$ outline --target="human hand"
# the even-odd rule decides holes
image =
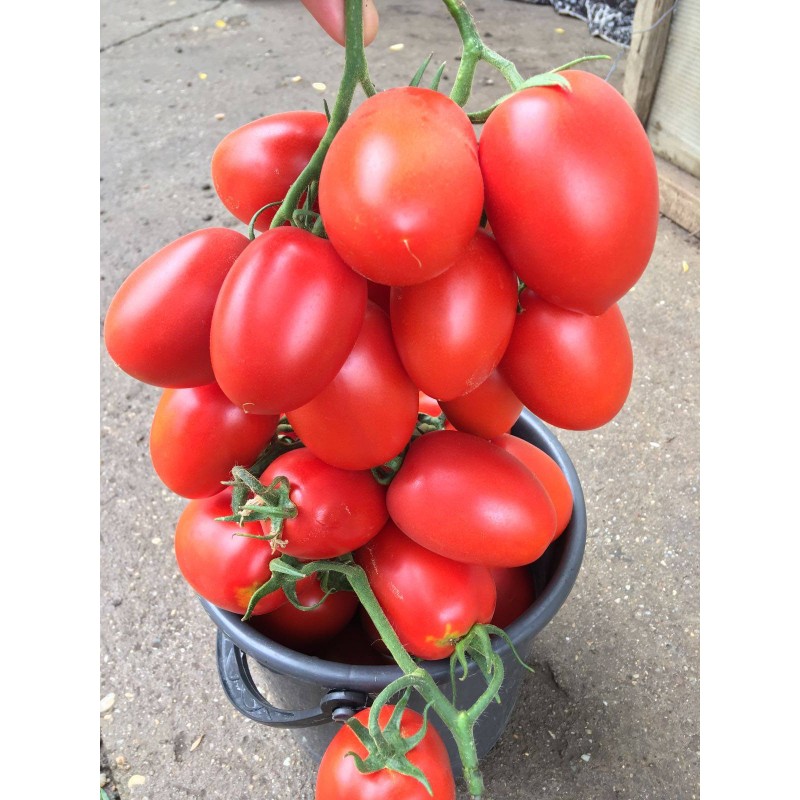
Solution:
[[[303,4],[329,36],[342,46],[345,42],[344,0],[300,0]],[[369,45],[374,39],[377,33],[378,25],[378,13],[373,0],[363,0],[363,22],[364,44]]]

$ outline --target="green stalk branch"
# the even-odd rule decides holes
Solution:
[[[323,161],[333,139],[348,117],[356,88],[360,85],[367,95],[375,94],[376,90],[369,75],[363,39],[362,0],[345,0],[345,60],[342,78],[326,131],[316,151],[306,166],[290,188],[271,223],[270,228],[278,227],[291,220],[303,193],[319,177]]]
[[[478,33],[474,18],[463,0],[442,0],[456,23],[462,40],[462,57],[450,96],[458,105],[463,107],[469,99],[477,65],[481,60],[485,61],[501,73],[513,91],[519,88],[524,79],[511,61],[485,45]]]

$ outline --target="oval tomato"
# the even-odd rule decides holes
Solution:
[[[300,652],[309,653],[337,636],[353,617],[359,604],[354,592],[346,590],[332,592],[327,597],[319,582],[319,576],[315,573],[296,584],[297,598],[302,605],[314,608],[299,609],[289,602],[270,612],[250,619],[251,626],[272,640]]]
[[[241,233],[225,228],[209,228],[190,233],[172,242],[148,258],[131,273],[116,292],[108,308],[104,325],[105,344],[110,356],[122,370],[142,382],[166,388],[185,388],[205,385],[214,381],[209,346],[212,315],[222,283],[235,260],[249,244],[248,238]]]
[[[290,111],[275,114],[252,121],[228,133],[216,147],[211,160],[211,177],[217,193],[227,210],[242,222],[249,224],[255,212],[269,203],[282,201],[291,186],[314,154],[327,128],[327,119],[323,113],[308,111]],[[277,210],[276,205],[260,214],[254,227],[260,231],[267,230]]]
[[[425,434],[411,443],[401,467],[389,485],[387,503],[390,517],[404,533],[424,547],[451,559],[490,566],[517,566],[533,562],[543,553],[554,537],[556,518],[552,502],[538,479],[517,459],[488,441],[464,432],[444,430]]]
[[[409,375],[420,390],[441,402],[462,396],[479,386],[499,363],[511,336],[517,309],[517,280],[493,239],[479,228],[467,246],[444,273],[421,284],[392,288],[390,306],[392,331],[399,355]]]
[[[322,461],[305,447],[284,453],[273,461],[261,475],[260,480],[267,487],[276,477],[283,476],[288,480],[290,487],[289,499],[297,506],[297,516],[285,520],[281,537],[287,543],[280,548],[282,553],[306,560],[334,558],[354,550],[367,542],[382,528],[388,516],[385,500],[385,488],[374,479],[371,472],[340,469]],[[270,534],[270,523],[261,522],[264,534]]]
[[[601,315],[593,316],[574,312],[549,304],[526,288],[519,298],[525,311],[518,315],[510,342],[499,368],[512,390],[528,409],[548,423],[568,430],[588,430],[607,424],[623,407],[631,386],[633,370],[633,356],[629,334],[619,307],[615,304]]]
[[[354,553],[355,560],[366,572],[370,585],[390,623],[404,647],[414,656],[434,660],[451,656],[458,640],[468,633],[474,624],[489,622],[494,611],[496,599],[495,586],[488,568],[479,564],[461,563],[428,550],[408,537],[390,520],[374,538]]]
[[[251,523],[240,526],[234,522],[219,521],[215,518],[230,515],[232,490],[228,488],[209,498],[191,500],[184,509],[176,525],[174,547],[176,560],[183,577],[197,594],[224,610],[242,615],[246,612],[252,593],[271,578],[270,563],[275,557],[268,542],[235,534],[239,533],[261,534],[260,526]],[[287,601],[282,589],[261,598],[253,613],[260,614],[270,612]]]
[[[449,401],[441,401],[441,407],[447,418],[454,428],[483,438],[490,439],[508,432],[523,411],[523,404],[512,391],[497,368],[478,387],[469,393]]]
[[[360,334],[344,364],[332,381],[308,403],[287,414],[288,420],[306,447],[321,459],[342,469],[363,470],[378,466],[397,456],[406,446],[413,433],[417,421],[418,391],[404,370],[395,348],[387,315],[373,303],[369,301]]]
[[[530,568],[525,566],[507,568],[495,567],[489,568],[497,590],[497,603],[491,623],[501,628],[505,628],[531,607],[535,599],[535,590],[534,583]]]
[[[352,665],[387,665],[387,659],[371,646],[367,633],[361,623],[358,613],[337,635],[314,650],[314,654],[325,660]],[[393,658],[389,661],[394,664]]]
[[[150,455],[156,473],[170,490],[186,498],[208,497],[222,491],[221,481],[231,480],[231,470],[235,465],[250,466],[275,433],[279,415],[248,415],[230,402],[216,383],[201,387],[164,390],[154,414],[150,434]]]
[[[521,280],[547,301],[569,309],[595,315],[607,310],[633,286],[645,269],[654,247],[659,216],[658,180],[654,157],[645,130],[624,98],[606,80],[587,72],[568,70],[561,73],[571,84],[571,92],[556,86],[534,87],[515,93],[497,107],[482,128],[479,151],[481,168],[485,183],[487,216],[498,243]]]
[[[355,270],[374,282],[390,285],[407,285],[429,280],[449,267],[475,234],[483,209],[483,186],[477,158],[477,141],[472,126],[463,110],[445,95],[430,89],[415,87],[396,87],[369,97],[352,113],[333,140],[322,167],[319,186],[319,204],[328,237],[343,259]]]
[[[431,787],[431,793],[415,778],[385,768],[370,774],[359,773],[351,753],[366,759],[367,750],[350,727],[346,724],[337,732],[324,753],[318,769],[314,800],[402,800],[455,800],[456,791],[446,746],[435,728],[428,722],[426,731],[420,742],[407,753],[408,760],[424,773]],[[423,716],[407,707],[402,714],[399,731],[404,738],[411,738],[422,728]],[[378,720],[381,731],[385,728],[395,707],[387,704],[379,712]],[[363,709],[355,714],[353,718],[367,726],[370,709]]]
[[[573,496],[566,477],[556,462],[545,452],[531,443],[511,434],[504,434],[491,441],[516,457],[537,477],[544,487],[553,503],[556,513],[556,539],[565,530],[571,518],[573,507]]]
[[[339,257],[327,241],[299,228],[279,227],[259,235],[235,263],[221,288],[211,324],[211,358],[216,379],[226,396],[248,413],[272,414],[290,411],[308,402],[330,382],[341,367],[354,344],[362,325],[367,298],[366,281],[351,270]]]

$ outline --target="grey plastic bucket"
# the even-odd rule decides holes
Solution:
[[[348,665],[301,654],[269,639],[233,614],[222,610],[200,598],[200,602],[217,627],[217,665],[222,686],[231,703],[244,716],[265,725],[295,729],[301,745],[318,761],[342,723],[357,711],[369,705],[380,690],[403,673],[397,666]],[[574,466],[555,436],[542,421],[525,409],[511,432],[546,451],[559,465],[570,483],[574,502],[572,518],[566,530],[531,567],[537,593],[533,605],[506,629],[522,659],[529,657],[533,640],[563,605],[575,582],[583,557],[586,539],[586,516],[583,492]],[[520,693],[526,670],[520,665],[506,642],[497,638],[493,649],[502,656],[506,675],[500,691],[500,703],[491,703],[475,725],[475,739],[479,758],[483,758],[503,734]],[[471,706],[485,688],[485,680],[473,662],[464,681],[461,667],[456,672],[456,702],[459,707]],[[421,662],[448,697],[452,691],[448,660]],[[455,774],[461,774],[460,762],[452,736],[434,713],[429,718],[445,740]],[[422,712],[421,698],[414,692],[409,706]],[[257,683],[266,686],[269,700],[257,689]],[[260,680],[256,680],[250,669],[255,666]]]

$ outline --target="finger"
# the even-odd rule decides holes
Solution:
[[[300,0],[303,4],[329,36],[341,45],[345,44],[344,0]],[[363,11],[364,44],[369,45],[375,38],[378,28],[378,13],[373,0],[364,0]]]

